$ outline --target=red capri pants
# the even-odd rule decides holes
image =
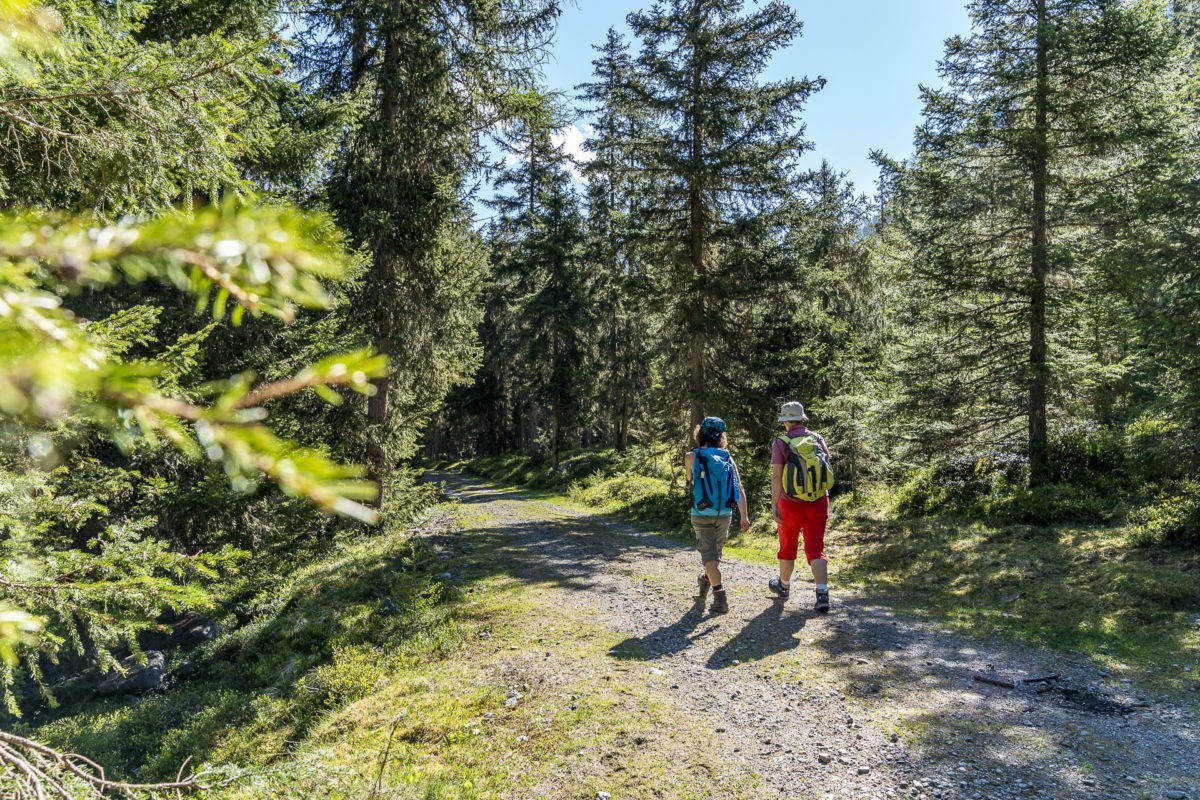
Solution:
[[[817,559],[827,559],[823,550],[826,525],[829,514],[828,496],[815,501],[802,501],[781,497],[779,503],[782,519],[778,527],[780,548],[777,556],[779,560],[796,560],[799,541],[802,532],[806,558],[809,563]]]

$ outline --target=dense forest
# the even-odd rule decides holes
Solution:
[[[70,0],[50,6],[0,0],[0,688],[10,723],[56,704],[54,686],[81,670],[113,670],[165,609],[230,609],[348,539],[404,524],[439,496],[419,475],[429,462],[516,453],[557,472],[565,452],[592,447],[599,462],[632,471],[682,453],[702,416],[721,415],[744,462],[755,511],[766,510],[765,465],[780,402],[800,399],[832,448],[841,504],[874,506],[898,517],[950,514],[1041,525],[1065,522],[1129,526],[1128,548],[1196,548],[1200,539],[1200,5],[1192,0],[972,0],[972,28],[947,41],[909,154],[877,152],[879,187],[852,186],[806,137],[806,101],[828,87],[819,75],[766,80],[772,57],[802,43],[802,19],[784,1],[664,0],[628,17],[629,33],[596,34],[593,78],[566,96],[542,85],[560,7],[557,0],[320,0],[281,4],[266,0]],[[587,161],[573,161],[557,132],[581,116],[591,120]],[[52,758],[0,741],[0,778]]]

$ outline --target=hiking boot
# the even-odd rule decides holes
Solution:
[[[715,614],[723,614],[729,611],[726,592],[725,590],[713,591],[713,601],[709,609],[710,613]]]
[[[814,608],[820,612],[828,612],[830,607],[829,595],[828,590],[816,590],[816,602]]]
[[[698,594],[696,598],[697,602],[702,604],[705,600],[709,591],[711,584],[706,574],[701,573],[698,578]]]
[[[768,586],[769,590],[776,594],[782,599],[787,599],[790,594],[790,587],[783,586],[782,581],[777,577],[769,579]]]

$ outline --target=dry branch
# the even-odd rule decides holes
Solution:
[[[155,797],[163,792],[179,792],[196,789],[205,790],[221,784],[206,784],[201,780],[210,773],[203,771],[184,778],[182,766],[176,780],[167,782],[143,784],[108,780],[99,764],[83,756],[60,752],[40,743],[0,730],[0,780],[7,782],[5,800],[80,800],[87,798],[99,799],[117,797],[132,800]]]

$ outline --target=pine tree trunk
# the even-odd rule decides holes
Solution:
[[[699,56],[693,51],[693,64],[691,84],[692,100],[691,140],[689,188],[689,251],[690,265],[694,275],[704,278],[706,271],[704,256],[704,237],[705,231],[702,187],[699,183],[703,157],[703,131],[699,116],[702,70]],[[690,428],[694,428],[703,418],[701,398],[706,388],[704,370],[703,337],[700,330],[704,318],[703,295],[698,295],[693,300],[689,325],[690,397]],[[694,13],[699,14],[698,8],[694,8]]]
[[[627,449],[628,443],[628,433],[630,410],[630,391],[627,385],[622,388],[620,410],[616,435],[616,448],[618,452],[623,452]]]
[[[560,431],[559,413],[556,408],[552,413],[552,441],[551,445],[552,449],[552,470],[557,471],[559,467],[559,453],[560,445],[559,441]]]
[[[384,501],[384,481],[389,465],[386,444],[390,381],[390,374],[373,380],[374,394],[368,399],[368,462],[378,489],[377,506],[382,508]],[[393,0],[394,27],[387,33],[381,74],[382,92],[380,114],[386,132],[385,141],[391,141],[398,114],[399,83],[401,78],[398,22],[402,8],[402,0]],[[395,255],[386,243],[386,237],[379,237],[379,242],[374,249],[370,281],[381,291],[390,291],[395,279]],[[382,307],[373,320],[373,337],[376,351],[390,358],[392,335],[390,313]],[[385,206],[391,206],[395,201],[394,171],[392,161],[395,156],[386,146],[380,154],[380,176],[383,189]]]
[[[1030,462],[1030,485],[1037,486],[1046,483],[1048,471],[1046,405],[1048,374],[1046,334],[1046,287],[1049,268],[1047,217],[1049,77],[1048,72],[1046,0],[1037,0],[1036,68],[1034,138],[1032,169],[1033,214],[1032,229],[1030,312],[1030,360],[1028,430],[1028,442]]]
[[[538,455],[538,446],[537,441],[539,426],[539,410],[536,401],[530,401],[529,406],[529,410],[528,455],[535,457]]]

